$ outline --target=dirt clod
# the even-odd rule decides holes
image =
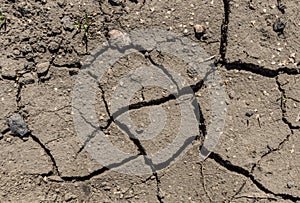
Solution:
[[[14,114],[8,118],[7,119],[7,124],[8,124],[10,129],[13,134],[17,136],[24,137],[29,131],[27,127],[27,125],[23,119],[20,114]]]
[[[279,18],[277,19],[276,20],[273,25],[273,30],[278,33],[281,34],[283,34],[283,32],[285,28],[286,24],[283,20],[284,19]]]
[[[43,62],[45,63],[40,63],[36,65],[37,73],[39,74],[43,74],[48,71],[48,70],[50,66],[50,62]]]

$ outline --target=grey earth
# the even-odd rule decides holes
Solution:
[[[269,0],[265,1],[209,0],[202,1],[114,0],[2,0],[0,6],[0,51],[0,162],[0,202],[196,202],[226,202],[239,203],[300,202],[300,26],[300,1]],[[214,64],[222,79],[220,86],[225,89],[227,112],[223,133],[217,145],[206,160],[199,160],[199,152],[206,138],[212,110],[208,85],[182,60],[156,49],[129,54],[111,66],[99,82],[94,91],[97,98],[94,105],[98,122],[96,128],[102,130],[106,139],[122,151],[138,157],[144,154],[153,154],[171,144],[179,130],[181,116],[177,101],[164,89],[157,87],[144,87],[135,93],[130,102],[131,107],[127,111],[137,127],[136,134],[151,124],[151,112],[157,107],[165,112],[166,124],[160,133],[151,139],[141,140],[128,136],[119,123],[112,119],[112,96],[121,78],[135,67],[155,65],[163,68],[170,67],[181,75],[187,82],[186,87],[192,87],[199,110],[199,122],[197,135],[189,143],[189,148],[170,164],[149,174],[139,175],[120,173],[116,170],[129,163],[125,161],[112,167],[103,166],[86,150],[94,138],[84,142],[78,137],[74,124],[74,112],[72,98],[75,84],[85,62],[96,49],[112,38],[127,40],[122,34],[138,29],[157,29],[173,32],[192,41],[198,46],[202,47],[210,58],[209,63]]]

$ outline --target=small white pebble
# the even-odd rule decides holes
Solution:
[[[267,91],[265,90],[264,89],[263,93],[266,97],[267,96],[269,95]]]
[[[295,59],[296,55],[296,53],[292,53],[291,52],[290,57]]]

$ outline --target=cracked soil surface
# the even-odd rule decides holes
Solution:
[[[0,202],[233,202],[262,202],[300,202],[300,1],[274,0],[257,1],[247,0],[168,1],[152,0],[25,0],[1,0],[0,9],[2,13],[0,35],[0,107]],[[109,40],[109,32],[114,29],[129,32],[136,29],[148,29],[153,28],[170,31],[186,37],[205,50],[212,59],[221,77],[226,94],[227,115],[223,133],[215,149],[204,162],[199,160],[199,153],[207,132],[211,115],[208,86],[191,71],[188,64],[159,50],[149,50],[128,55],[111,66],[94,89],[96,96],[95,106],[98,122],[94,128],[102,130],[106,138],[116,147],[133,156],[107,167],[97,162],[87,150],[97,136],[92,136],[83,142],[77,136],[73,120],[72,98],[75,83],[84,62],[97,47]],[[111,97],[121,78],[135,67],[156,65],[166,74],[164,67],[171,67],[183,77],[194,92],[199,110],[197,135],[186,140],[189,146],[181,146],[188,150],[175,160],[167,160],[168,166],[162,168],[150,159],[144,158],[153,172],[147,175],[130,175],[114,171],[143,155],[152,154],[167,147],[175,138],[180,126],[180,108],[175,98],[162,88],[154,87],[143,87],[131,97],[129,109],[116,112],[112,111]],[[13,134],[6,120],[15,113],[21,115],[30,131],[24,138]],[[146,126],[167,120],[164,128],[151,133],[158,136],[144,140],[136,136]],[[128,112],[137,128],[133,129],[112,118],[121,117]],[[79,22],[84,23],[87,14],[93,22],[87,32],[73,25]],[[206,28],[204,34],[197,37],[194,30],[194,24],[200,24]],[[155,121],[150,113],[164,111]]]

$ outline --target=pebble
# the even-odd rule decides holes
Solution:
[[[71,193],[66,193],[64,197],[64,200],[67,202],[77,198],[77,196]]]
[[[235,98],[235,92],[231,91],[233,92],[229,92],[229,95],[228,95],[231,100]]]
[[[54,41],[50,42],[49,46],[48,47],[48,48],[50,52],[54,52],[58,51],[59,47],[59,44],[56,42],[52,42]]]
[[[32,52],[32,48],[31,45],[27,44],[23,47],[22,52],[24,53],[22,54],[27,54],[31,52]]]
[[[204,26],[200,25],[201,24],[196,24],[194,27],[195,36],[197,39],[201,39],[204,34],[205,34],[205,30]]]
[[[63,182],[63,180],[60,176],[52,175],[54,176],[49,176],[48,179],[50,181],[59,182]]]
[[[35,81],[34,77],[32,73],[25,73],[19,80],[19,81],[21,84],[25,84],[25,85],[34,83]]]
[[[113,6],[117,6],[122,5],[123,0],[112,0],[110,1]]]
[[[36,69],[38,74],[42,74],[46,73],[49,69],[50,65],[50,62],[43,62],[45,63],[40,63],[36,65]]]
[[[295,59],[296,57],[296,53],[291,53],[290,56],[291,58]]]
[[[274,22],[273,26],[273,30],[278,33],[281,34],[282,34],[286,25],[286,23],[282,20],[284,19],[279,18]]]
[[[131,44],[131,41],[127,33],[123,33],[122,31],[118,30],[110,30],[108,34],[110,39],[109,42],[110,45],[117,48],[121,48],[127,46]]]
[[[11,67],[7,67],[5,65],[2,69],[2,74],[1,72],[2,77],[9,78],[15,78],[16,77],[16,73],[15,70],[11,69]]]
[[[71,21],[71,20],[69,16],[64,16],[61,20],[61,21],[63,25],[64,30],[72,32],[74,29],[74,25]]]
[[[251,117],[254,113],[251,109],[250,111],[248,111],[244,114],[248,117]]]
[[[186,35],[187,33],[188,35],[188,29],[184,29],[183,33]]]
[[[24,137],[29,131],[27,127],[27,125],[21,116],[22,115],[15,113],[17,114],[14,114],[8,118],[7,117],[7,122],[10,129],[13,134],[17,136]]]
[[[288,184],[287,182],[287,188],[291,189],[292,188],[295,186],[294,184],[289,182]]]
[[[57,3],[60,7],[65,7],[66,5],[66,0],[58,0]]]
[[[19,49],[15,49],[14,48],[13,53],[15,56],[19,56],[21,53]]]

